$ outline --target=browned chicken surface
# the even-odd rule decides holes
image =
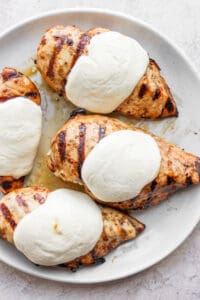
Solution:
[[[67,78],[67,77],[78,58],[82,55],[87,55],[87,46],[93,36],[109,30],[104,28],[96,27],[84,32],[74,26],[54,26],[46,31],[41,40],[37,52],[37,66],[42,75],[45,80],[53,89],[59,93],[63,93]],[[145,73],[134,89],[131,95],[118,107],[116,111],[122,114],[138,118],[146,118],[153,119],[173,116],[177,116],[178,114],[177,108],[173,97],[164,79],[160,74],[160,68],[154,60],[151,59]]]
[[[0,103],[7,101],[15,97],[20,97],[18,96],[26,97],[37,104],[40,105],[40,95],[38,90],[34,84],[31,80],[21,73],[17,71],[18,70],[11,68],[7,67],[5,68],[4,68],[0,74]],[[24,177],[17,179],[14,178],[5,174],[5,176],[0,176],[0,192],[7,193],[17,188],[18,188],[22,187],[24,179]]]
[[[81,265],[87,265],[96,264],[104,262],[104,256],[108,254],[112,250],[124,242],[135,238],[144,230],[145,226],[134,218],[130,216],[113,209],[105,207],[101,207],[103,219],[103,231],[99,240],[92,251],[85,255],[76,259],[76,260],[62,265],[73,270],[77,269]],[[49,191],[45,188],[39,187],[30,187],[26,188],[18,189],[6,195],[0,202],[0,237],[6,240],[10,243],[13,243],[13,234],[16,227],[22,218],[45,202]]]
[[[103,137],[110,134],[115,131],[127,129],[142,131],[142,129],[131,127],[116,119],[98,115],[83,115],[84,111],[80,110],[74,113],[64,126],[60,129],[52,140],[50,150],[48,154],[48,166],[52,172],[63,180],[83,185],[81,177],[81,168],[84,161],[88,154]],[[172,193],[182,188],[200,183],[200,158],[192,154],[186,152],[174,145],[157,136],[152,135],[159,147],[161,155],[161,165],[159,173],[155,180],[143,188],[139,195],[132,199],[116,203],[107,203],[107,205],[118,208],[122,210],[139,209],[143,209],[149,206],[155,205],[164,200]],[[102,202],[94,197],[88,189],[84,186],[87,193],[98,202]]]
[[[16,97],[20,96],[29,98],[31,100],[37,104],[40,105],[40,95],[38,90],[34,83],[27,77],[26,76],[15,69],[7,67],[5,68],[4,68],[0,74],[0,102],[3,102],[8,100],[14,97]]]

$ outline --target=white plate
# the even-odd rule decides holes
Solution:
[[[168,139],[195,154],[200,155],[200,127],[199,114],[200,108],[199,95],[200,79],[188,60],[178,48],[163,36],[144,23],[122,14],[94,9],[75,9],[63,11],[52,12],[30,20],[15,27],[2,35],[0,39],[0,68],[7,66],[17,67],[21,70],[24,63],[30,61],[30,57],[34,55],[39,40],[45,29],[55,24],[75,24],[83,29],[87,29],[94,26],[101,26],[110,28],[136,38],[147,50],[152,58],[156,60],[162,69],[162,73],[168,82],[177,101],[180,114],[179,118],[156,122],[140,122],[136,125],[147,126],[152,131]],[[145,223],[147,227],[144,233],[134,241],[125,244],[107,256],[105,264],[95,267],[83,268],[75,274],[60,268],[50,269],[35,266],[29,262],[12,247],[5,242],[0,241],[0,257],[2,261],[18,269],[30,274],[52,280],[75,283],[91,283],[109,281],[125,277],[143,270],[153,265],[165,257],[181,244],[198,223],[200,214],[200,190],[198,186],[185,191],[177,193],[164,203],[155,207],[142,212],[133,213],[137,218]]]

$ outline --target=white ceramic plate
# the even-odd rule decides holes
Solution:
[[[0,69],[6,66],[12,66],[22,70],[24,65],[30,61],[30,57],[34,56],[38,42],[45,29],[56,24],[75,24],[83,29],[87,29],[94,26],[100,26],[110,28],[135,38],[146,48],[152,58],[156,60],[162,69],[162,73],[168,82],[176,99],[180,113],[179,118],[155,122],[138,122],[137,125],[147,127],[154,132],[168,139],[195,154],[200,155],[200,128],[199,113],[200,109],[199,94],[200,79],[188,60],[178,48],[163,36],[144,23],[122,14],[94,9],[74,9],[71,10],[52,12],[27,21],[4,33],[0,38]],[[2,261],[18,269],[30,274],[52,280],[75,283],[91,283],[108,281],[122,278],[141,271],[153,265],[165,257],[181,244],[198,223],[200,214],[200,191],[198,186],[176,194],[164,203],[143,212],[132,213],[147,225],[144,233],[134,241],[124,244],[107,256],[105,264],[95,267],[83,268],[76,273],[72,273],[62,268],[49,269],[35,266],[29,262],[11,246],[0,240],[0,257]]]

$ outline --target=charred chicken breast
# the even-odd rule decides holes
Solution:
[[[59,93],[64,93],[64,90],[67,78],[72,68],[81,55],[87,55],[87,46],[90,42],[91,38],[96,35],[110,30],[98,27],[96,27],[84,32],[74,26],[54,26],[46,31],[39,44],[37,51],[37,66],[44,79],[53,89]],[[123,115],[130,116],[137,118],[146,118],[153,119],[173,116],[177,116],[178,114],[177,108],[174,99],[166,82],[160,74],[160,68],[154,60],[150,59],[149,64],[146,69],[146,71],[128,98],[117,107],[116,111]]]
[[[103,220],[103,231],[97,243],[91,252],[71,262],[62,265],[73,270],[77,269],[81,265],[87,265],[96,264],[104,262],[104,256],[108,254],[112,250],[124,242],[135,238],[144,230],[145,226],[134,218],[111,208],[101,207],[101,209]],[[46,201],[47,196],[49,192],[46,188],[38,187],[31,187],[27,188],[18,189],[6,195],[0,202],[0,237],[13,244],[13,236],[15,228],[23,217],[37,208]]]
[[[84,184],[81,177],[81,168],[86,157],[99,141],[106,136],[116,131],[123,130],[134,130],[144,132],[142,129],[131,127],[116,119],[98,115],[83,115],[80,110],[70,116],[71,117],[64,126],[60,129],[52,140],[50,150],[48,154],[48,167],[55,175],[66,181],[76,183],[82,185]],[[161,163],[159,172],[155,180],[145,186],[135,198],[121,202],[106,202],[107,205],[118,208],[122,210],[139,209],[147,208],[148,206],[155,205],[164,200],[175,191],[192,185],[199,184],[200,180],[200,158],[192,154],[186,152],[174,145],[157,136],[152,135],[159,148],[161,156]],[[101,203],[88,189],[84,186],[85,190],[92,198]]]

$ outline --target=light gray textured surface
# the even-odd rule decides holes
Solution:
[[[151,268],[137,275],[117,282],[90,286],[82,286],[56,283],[32,277],[17,271],[0,262],[0,299],[76,299],[142,299],[180,299],[185,300],[200,299],[200,223],[192,234],[181,247],[162,262]],[[194,0],[115,0],[111,1],[103,0],[61,0],[57,1],[47,0],[0,0],[0,31],[5,29],[28,17],[50,10],[71,7],[96,7],[113,9],[124,12],[141,19],[151,24],[172,39],[187,53],[200,72],[200,58],[199,54],[200,50],[200,0]]]

